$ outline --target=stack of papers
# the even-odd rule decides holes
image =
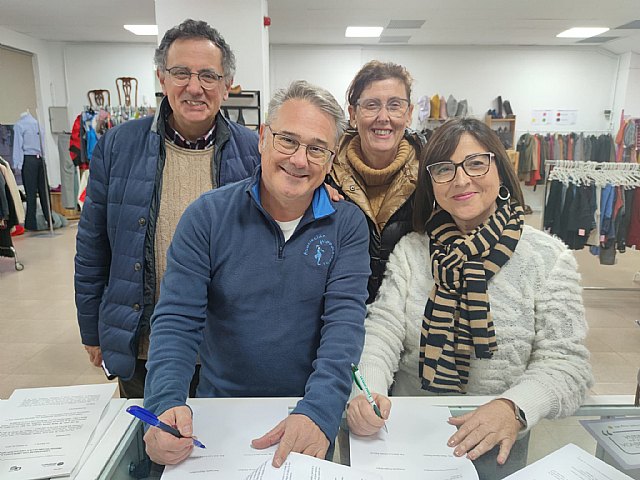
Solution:
[[[505,478],[505,480],[633,480],[631,478],[573,444],[568,444],[534,463]]]
[[[2,409],[0,413],[0,477],[15,480],[29,480],[70,475],[78,462],[116,388],[116,384],[24,389],[17,389],[8,400],[2,402]]]
[[[366,471],[378,473],[386,480],[425,480],[478,480],[478,475],[472,462],[464,457],[454,457],[452,448],[447,445],[447,441],[457,430],[455,426],[449,424],[447,420],[451,416],[448,407],[426,406],[420,398],[402,397],[394,397],[390,419],[387,421],[388,433],[383,430],[368,438],[350,434],[350,451],[351,465]]]
[[[191,456],[179,464],[165,467],[162,480],[308,480],[382,480],[381,476],[375,474],[360,472],[345,466],[303,455],[292,453],[284,464],[278,469],[271,466],[272,461],[277,445],[264,450],[257,450],[251,447],[251,440],[260,437],[269,431],[289,415],[297,402],[286,398],[240,399],[217,399],[215,408],[197,399],[191,400],[189,404],[193,411],[193,432],[206,445],[206,449],[194,449]]]
[[[271,460],[267,461],[249,476],[246,480],[382,480],[381,476],[374,473],[370,473],[305,455],[297,453],[290,453],[286,461],[280,468],[276,468],[271,465]]]

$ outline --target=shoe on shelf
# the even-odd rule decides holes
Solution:
[[[462,99],[458,104],[455,117],[464,117],[467,115],[468,109],[468,103],[466,99]]]
[[[443,95],[440,98],[440,107],[439,118],[444,120],[448,118],[447,109],[447,104],[445,99]]]
[[[502,101],[502,97],[500,96],[498,96],[496,100],[496,107],[497,105],[496,112],[497,118],[503,118],[503,112],[502,107],[503,109]]]
[[[229,93],[236,94],[240,94],[242,91],[242,89],[240,85],[235,85],[230,88]]]
[[[432,96],[430,102],[431,102],[430,107],[430,118],[435,119],[439,119],[440,109],[440,98],[438,94],[434,94],[436,95]]]
[[[454,95],[449,95],[449,96],[446,102],[446,107],[447,115],[448,117],[452,117],[456,116],[456,115],[458,104],[457,100],[452,96]]]
[[[503,103],[504,111],[506,115],[507,118],[513,118],[514,116],[513,111],[510,104],[509,100],[505,100]]]

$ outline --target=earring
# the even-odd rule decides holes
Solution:
[[[511,194],[508,188],[503,184],[501,184],[499,188],[498,198],[503,201],[506,201],[510,199],[511,195]],[[502,193],[505,192],[507,193]]]

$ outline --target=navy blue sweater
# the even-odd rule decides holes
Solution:
[[[304,396],[293,413],[304,414],[313,420],[331,441],[335,438],[343,410],[351,388],[350,363],[358,363],[364,340],[364,321],[369,271],[368,230],[364,216],[356,206],[346,202],[332,203],[322,185],[315,191],[313,200],[292,236],[286,243],[278,225],[261,206],[259,196],[260,168],[253,178],[206,193],[187,209],[179,224],[168,252],[167,267],[161,288],[161,295],[153,317],[144,404],[158,415],[172,407],[185,404],[189,385],[198,352],[202,365],[197,397],[269,397]]]

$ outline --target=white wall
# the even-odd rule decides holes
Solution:
[[[629,53],[625,55],[630,56],[628,75],[627,90],[626,88],[624,105],[625,109],[625,115],[628,115],[634,118],[640,118],[640,55],[635,53]]]
[[[402,46],[358,47],[273,45],[271,49],[272,77],[272,90],[282,87],[295,78],[303,78],[328,88],[344,106],[347,86],[361,65],[373,58],[405,65],[414,78],[413,102],[423,95],[431,96],[437,93],[446,97],[451,93],[459,100],[465,98],[469,101],[470,114],[482,118],[498,95],[509,100],[516,115],[518,134],[532,129],[530,116],[533,109],[544,108],[578,109],[578,121],[576,125],[563,127],[565,131],[610,130],[610,126],[603,114],[604,108],[613,108],[613,94],[618,64],[617,56],[593,49],[520,47],[427,47]],[[417,126],[417,115],[414,115],[414,126]]]
[[[106,89],[110,91],[112,106],[118,106],[118,97],[115,79],[122,76],[138,78],[138,106],[145,104],[155,107],[155,70],[153,62],[153,57],[155,49],[154,45],[126,44],[65,44],[64,49],[64,61],[67,86],[66,90],[68,97],[68,110],[71,123],[88,103],[87,92],[94,89]],[[132,101],[135,90],[132,88]]]

